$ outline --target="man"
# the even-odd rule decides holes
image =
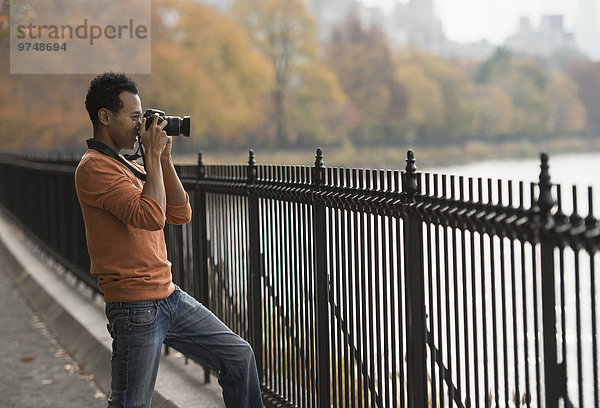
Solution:
[[[175,171],[171,155],[172,140],[163,129],[167,121],[158,124],[158,116],[154,117],[147,131],[142,115],[142,106],[135,83],[124,74],[107,73],[97,77],[91,82],[85,102],[93,127],[93,138],[88,140],[89,149],[82,158],[75,175],[77,192],[85,224],[88,249],[91,260],[91,273],[97,277],[99,288],[104,295],[109,331],[113,339],[111,365],[112,381],[108,407],[145,408],[150,407],[163,342],[195,360],[217,369],[226,407],[263,407],[253,350],[245,341],[235,334],[202,305],[172,283],[163,232],[165,222],[180,224],[190,222],[191,212],[188,197]],[[145,151],[145,169],[119,155],[121,149],[132,149],[137,137],[141,138]]]

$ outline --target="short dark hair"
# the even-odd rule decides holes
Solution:
[[[123,73],[108,72],[98,76],[91,81],[86,97],[85,103],[90,119],[95,127],[98,122],[98,112],[101,108],[105,108],[113,112],[118,112],[123,108],[123,104],[119,96],[123,91],[128,91],[135,94],[139,94],[134,81]]]

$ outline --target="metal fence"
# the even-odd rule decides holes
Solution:
[[[257,165],[252,151],[247,165],[203,165],[177,167],[195,212],[191,224],[166,227],[165,234],[175,282],[204,303],[254,347],[267,406],[330,407],[599,407],[598,344],[598,250],[600,241],[591,188],[587,190],[587,211],[580,210],[581,192],[574,187],[568,195],[550,181],[547,156],[542,155],[540,182],[531,184],[417,173],[413,153],[408,151],[406,171],[325,168],[320,149],[313,167]],[[0,159],[0,202],[86,283],[96,287],[89,278],[83,226],[73,187],[74,164],[42,163],[7,156]]]

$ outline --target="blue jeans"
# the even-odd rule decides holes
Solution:
[[[111,365],[111,394],[108,401],[108,408],[150,408],[163,343],[181,352],[195,361],[213,368],[219,372],[219,383],[223,390],[224,403],[228,407],[262,407],[262,399],[254,354],[249,344],[231,330],[204,306],[177,287],[169,297],[160,300],[137,302],[118,302],[106,304],[106,315],[109,321],[108,328],[113,339]]]

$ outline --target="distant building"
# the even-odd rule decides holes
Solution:
[[[329,36],[332,29],[351,13],[357,15],[363,24],[368,27],[374,26],[379,28],[388,35],[392,46],[399,47],[411,46],[429,52],[439,54],[444,49],[446,41],[441,22],[435,15],[433,0],[411,0],[406,4],[402,4],[397,0],[391,14],[385,15],[379,8],[365,6],[362,2],[355,0],[305,0],[318,23],[321,39],[326,40]]]
[[[327,40],[331,33],[332,29],[350,14],[355,14],[359,17],[369,19],[365,12],[367,8],[361,3],[356,0],[304,0],[315,20],[319,31],[319,37],[323,40]]]
[[[395,4],[390,14],[384,14],[379,8],[365,6],[360,0],[303,0],[316,21],[321,41],[327,41],[333,28],[338,25],[350,14],[355,14],[366,27],[376,26],[387,34],[393,47],[400,48],[411,46],[448,59],[481,61],[494,54],[496,47],[485,40],[467,43],[460,43],[447,39],[444,32],[442,22],[436,17],[434,0],[409,0],[405,3],[398,0],[388,0]],[[534,27],[528,17],[522,17],[517,32],[506,40],[505,46],[515,52],[544,58],[559,54],[566,55],[580,55],[578,49],[595,58],[600,59],[600,30],[596,15],[595,0],[580,0],[580,15],[575,34],[565,31],[563,15],[549,15],[543,16],[539,26]],[[224,11],[230,6],[233,0],[195,0]]]
[[[435,16],[434,9],[433,0],[410,0],[405,5],[397,2],[388,20],[388,24],[385,28],[393,44],[402,46],[402,45],[415,47],[431,53],[439,54],[445,46],[446,40],[441,21]]]
[[[519,27],[515,34],[506,39],[505,47],[517,53],[529,55],[537,57],[549,57],[557,53],[567,51],[571,51],[577,48],[573,33],[567,32],[564,27],[564,19],[563,15],[544,15],[538,27],[532,27],[531,20],[527,17],[521,17]]]
[[[459,60],[482,61],[492,56],[495,52],[497,47],[486,40],[482,40],[475,42],[461,43],[448,40],[445,43],[443,48],[439,54],[441,57],[451,60]]]
[[[327,41],[333,28],[338,25],[351,14],[355,14],[366,27],[376,26],[388,35],[391,45],[397,48],[409,46],[442,56],[459,59],[484,59],[493,53],[493,47],[485,42],[469,44],[461,44],[448,41],[444,33],[442,23],[435,15],[435,10],[433,0],[410,0],[405,4],[395,0],[395,6],[390,14],[384,14],[379,8],[366,6],[358,0],[303,0],[316,21],[321,40]],[[224,11],[230,6],[233,0],[195,0]]]
[[[579,0],[579,11],[575,28],[575,39],[579,49],[594,59],[600,59],[600,34],[598,10],[596,6],[596,0]]]

